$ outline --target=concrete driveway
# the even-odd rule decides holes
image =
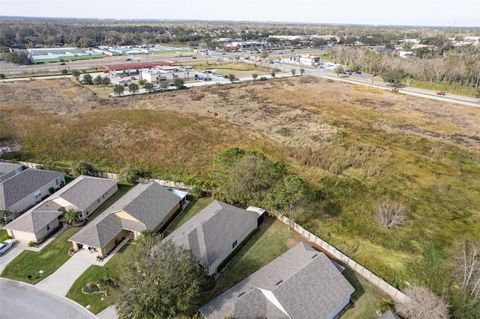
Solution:
[[[42,290],[34,286],[20,282],[0,278],[0,317],[3,319],[62,319],[66,318],[71,319],[96,319],[94,315],[79,305],[67,299],[56,296]]]
[[[27,243],[19,241],[17,241],[16,245],[4,254],[4,255],[0,256],[0,273],[2,272],[7,265],[9,263],[23,251],[28,247]]]
[[[35,285],[42,289],[62,297],[66,296],[69,290],[75,281],[87,268],[93,264],[95,260],[95,256],[87,251],[86,249],[82,249],[75,254],[56,271],[52,274]]]

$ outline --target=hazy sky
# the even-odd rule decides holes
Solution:
[[[8,0],[0,0],[0,15],[7,16],[77,17],[111,18],[124,19],[180,19],[268,21],[331,23],[376,24],[480,26],[480,0],[327,0],[189,0]]]

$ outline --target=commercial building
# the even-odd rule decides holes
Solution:
[[[193,70],[190,68],[170,66],[160,66],[150,69],[142,69],[141,74],[141,78],[153,84],[160,84],[165,82],[168,83],[173,83],[176,78],[181,79],[185,81],[191,80],[193,74]]]

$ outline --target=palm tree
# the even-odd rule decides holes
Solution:
[[[64,217],[65,221],[70,225],[71,225],[76,222],[77,218],[77,215],[75,210],[74,209],[70,209],[65,212]]]
[[[294,76],[296,75],[296,69],[292,69],[291,72],[293,77]]]
[[[253,79],[256,80],[258,76],[258,74],[257,73],[253,73],[252,76]]]
[[[303,68],[300,69],[300,74],[303,76],[305,73],[305,69]]]
[[[276,75],[275,71],[272,71],[271,74],[272,78],[275,78],[276,76]]]

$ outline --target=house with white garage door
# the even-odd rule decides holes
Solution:
[[[44,240],[63,226],[63,216],[66,211],[73,209],[77,214],[77,219],[82,220],[88,218],[96,209],[116,192],[118,188],[116,180],[85,176],[80,176],[68,184],[63,188],[29,210],[25,213],[8,224],[4,226],[10,236],[17,239],[30,241],[38,243]]]

